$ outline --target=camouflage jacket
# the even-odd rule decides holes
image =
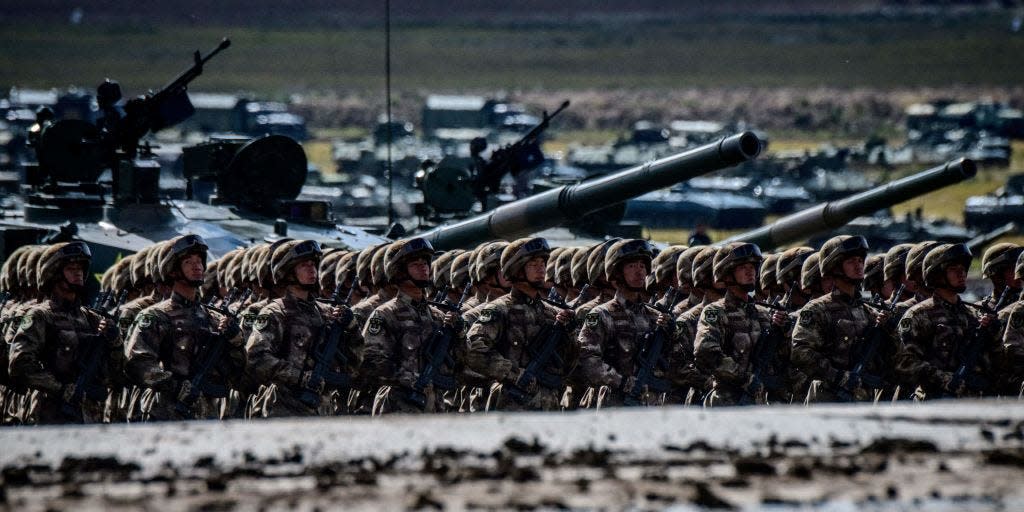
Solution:
[[[530,363],[531,357],[527,349],[542,331],[546,331],[553,323],[559,310],[537,298],[530,297],[514,288],[511,292],[483,305],[467,333],[466,364],[473,370],[495,381],[510,383],[520,371]],[[567,339],[562,346],[570,344]]]
[[[351,308],[358,332],[362,332],[370,315],[376,308],[394,298],[397,294],[397,288],[391,284],[382,288],[376,293],[365,298]]]
[[[121,356],[116,349],[118,342],[117,338],[109,340],[97,335],[97,330],[101,317],[85,309],[79,304],[66,303],[53,299],[47,299],[30,308],[24,314],[11,343],[9,367],[11,379],[29,388],[54,393],[59,392],[64,385],[75,383],[81,369],[80,364],[90,351],[98,348],[107,352],[101,361],[100,379],[104,383],[119,366],[118,362]]]
[[[143,310],[163,300],[155,290],[153,293],[143,296],[137,298],[124,304],[120,310],[120,317],[118,323],[122,338],[122,346],[125,344],[128,337],[131,333],[131,328],[138,314]]]
[[[4,322],[3,338],[7,345],[11,343],[26,312],[41,302],[36,299],[28,299],[30,300],[21,301],[16,304],[9,304],[5,310],[3,315],[5,324]]]
[[[292,295],[288,294],[271,301],[261,309],[253,322],[252,330],[247,340],[246,347],[249,364],[249,372],[259,383],[291,387],[298,387],[301,383],[302,373],[311,369],[315,363],[313,353],[324,340],[327,325],[321,308],[312,297],[306,300],[299,299]],[[336,364],[333,371],[341,371]]]
[[[770,327],[770,320],[767,314],[745,297],[738,297],[728,292],[724,297],[708,305],[701,311],[694,340],[694,357],[698,368],[704,373],[713,376],[716,387],[737,387],[745,385],[752,371],[751,356],[764,331]]]
[[[999,299],[999,296],[1002,292],[1002,290],[998,290],[984,297],[979,304],[984,307],[991,309],[995,309]],[[1003,307],[998,310],[1000,312],[1005,310],[1008,308],[1021,298],[1021,290],[1010,289],[1007,293],[1007,296],[1005,301]]]
[[[1013,384],[1020,385],[1020,381],[1024,378],[1024,300],[1021,300],[1004,309],[1006,316],[1005,320],[1001,319],[1001,323],[1004,327],[1002,337],[1002,347],[1005,360],[1007,376]]]
[[[208,350],[216,339],[215,329],[221,318],[219,314],[206,309],[197,301],[189,300],[175,292],[171,297],[145,309],[137,315],[126,345],[127,362],[126,372],[130,380],[141,387],[153,388],[162,391],[174,391],[184,381],[193,377]],[[219,364],[209,374],[208,383],[227,386],[228,377],[243,371],[246,365],[246,356],[241,336],[237,335],[230,340]]]
[[[614,295],[609,294],[602,290],[599,295],[576,307],[575,312],[575,318],[585,318],[590,311],[598,306],[603,304],[613,299]]]
[[[375,377],[386,383],[393,383],[410,388],[414,385],[421,371],[425,346],[432,337],[435,331],[442,327],[443,316],[440,312],[422,300],[413,300],[411,296],[399,291],[396,296],[375,309],[363,328],[362,335],[365,342],[365,349],[362,370],[369,376]],[[453,339],[449,348],[453,351],[462,341],[458,339]]]
[[[702,303],[703,301],[702,297],[693,292],[691,292],[688,296],[675,304],[672,309],[672,314],[674,318],[678,318],[694,307]]]
[[[901,344],[896,356],[895,366],[898,377],[907,385],[920,385],[930,392],[942,391],[960,365],[962,355],[978,326],[978,321],[973,311],[959,300],[955,305],[936,296],[912,306],[901,319],[898,328]],[[987,366],[986,357],[979,357],[979,368]]]
[[[591,386],[608,386],[616,388],[625,383],[623,379],[633,376],[636,371],[636,355],[643,347],[645,335],[656,326],[657,314],[640,302],[629,302],[619,292],[612,299],[594,308],[585,317],[578,338],[579,342],[580,358],[578,371],[584,383]],[[671,344],[671,340],[666,340],[667,345]]]
[[[792,332],[791,362],[798,370],[811,379],[823,381],[832,386],[838,386],[844,377],[844,372],[850,371],[857,362],[863,349],[861,336],[872,323],[875,315],[861,300],[858,293],[851,297],[836,289],[830,293],[810,301],[798,312],[796,323]],[[877,363],[868,366],[868,372],[879,376]]]

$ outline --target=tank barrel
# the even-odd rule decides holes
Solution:
[[[1011,221],[988,232],[981,234],[965,243],[973,253],[977,254],[983,248],[1001,237],[1017,230],[1017,224]]]
[[[977,171],[975,163],[969,159],[961,158],[889,183],[885,185],[835,201],[827,202],[785,217],[755,230],[732,237],[722,242],[748,242],[757,244],[762,250],[771,250],[787,244],[808,238],[816,234],[841,227],[855,218],[866,215],[949,185],[959,183],[974,176]]]
[[[441,226],[417,235],[429,240],[436,249],[443,250],[473,246],[483,241],[498,239],[513,239],[576,220],[595,211],[686,180],[753,159],[760,153],[761,142],[753,132],[743,132],[688,151],[575,184],[559,187],[497,208],[493,210],[451,225]]]

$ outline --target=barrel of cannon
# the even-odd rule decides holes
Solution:
[[[436,249],[444,250],[473,246],[483,241],[495,239],[512,239],[577,220],[590,213],[691,178],[736,165],[756,157],[760,151],[761,141],[752,132],[743,132],[688,151],[575,184],[555,188],[451,225],[442,226],[417,235],[429,240]]]
[[[1018,228],[1017,222],[1009,222],[990,231],[982,233],[965,243],[974,254],[979,254],[981,249],[1000,238],[1008,234],[1016,232]]]
[[[959,183],[974,176],[977,171],[975,163],[969,159],[961,158],[843,199],[824,203],[783,218],[755,230],[732,237],[721,243],[748,242],[757,244],[762,250],[771,250],[790,243],[805,239],[819,233],[839,228],[857,217],[869,214],[952,184]]]

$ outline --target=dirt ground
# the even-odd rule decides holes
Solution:
[[[486,414],[236,422],[214,422],[51,428],[16,428],[0,431],[0,510],[327,510],[336,508],[378,510],[419,509],[474,510],[558,509],[585,510],[819,509],[830,510],[997,510],[1024,508],[1024,403],[991,401],[869,406],[835,406],[708,409],[693,408],[627,409],[543,414]]]

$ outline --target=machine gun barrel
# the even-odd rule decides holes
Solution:
[[[816,234],[840,227],[857,217],[877,211],[946,186],[961,182],[974,176],[977,171],[976,165],[971,159],[961,158],[843,199],[822,204],[785,217],[755,230],[729,238],[721,243],[744,242],[756,244],[764,251],[805,239]]]
[[[215,49],[203,57],[197,49],[193,56],[193,65],[165,86],[161,90],[154,94],[154,98],[158,96],[162,93],[167,94],[186,87],[193,80],[202,74],[204,64],[222,51],[230,47],[231,41],[225,36]]]
[[[434,249],[445,250],[474,246],[482,240],[499,239],[514,239],[535,232],[576,220],[590,213],[691,178],[729,167],[755,158],[761,150],[761,140],[752,132],[744,132],[688,151],[575,184],[555,188],[516,202],[507,204],[485,213],[453,224],[436,228],[418,235],[430,241]]]

